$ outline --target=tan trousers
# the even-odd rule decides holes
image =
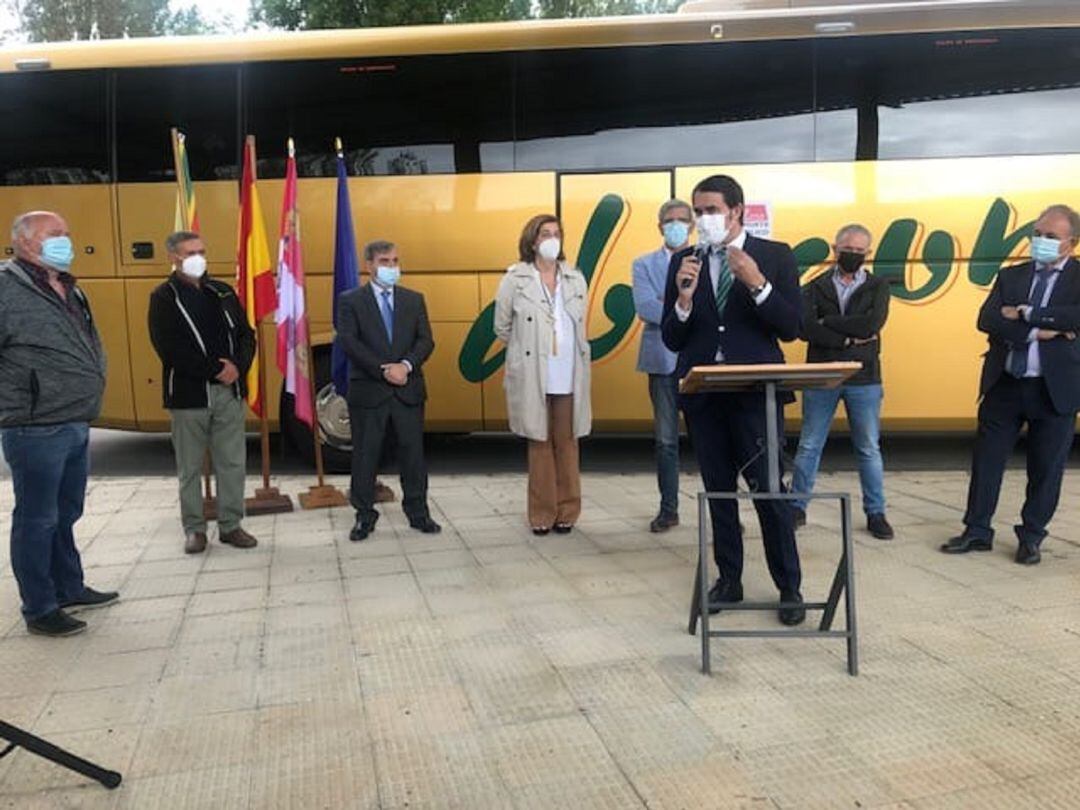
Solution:
[[[581,513],[580,473],[578,443],[573,430],[573,395],[547,395],[548,423],[548,441],[528,440],[528,520],[532,528],[550,528],[556,523],[573,525]]]

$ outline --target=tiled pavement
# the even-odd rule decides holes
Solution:
[[[966,475],[933,471],[890,476],[888,487],[897,540],[883,544],[858,531],[856,557],[863,673],[847,676],[842,642],[741,640],[715,643],[714,677],[699,674],[699,642],[684,632],[696,538],[690,524],[660,536],[644,531],[656,500],[652,475],[586,475],[584,517],[573,535],[532,538],[522,523],[524,481],[521,475],[438,477],[430,489],[442,536],[416,535],[392,505],[368,542],[348,543],[349,510],[306,512],[249,519],[259,549],[243,552],[215,543],[202,557],[183,556],[172,479],[94,479],[79,534],[90,584],[121,589],[123,602],[89,615],[90,632],[64,641],[26,636],[4,548],[0,556],[0,716],[124,773],[125,784],[113,793],[21,751],[0,761],[0,808],[467,808],[1006,808],[1080,807],[1080,478],[1072,473],[1040,567],[1015,566],[1008,521],[1016,512],[1023,475],[1010,471],[1001,505],[1000,547],[990,554],[944,557],[935,547],[957,528]],[[808,597],[823,596],[837,552],[834,511],[820,505],[800,538]],[[770,597],[755,521],[749,516],[747,597]],[[774,624],[771,614],[721,617],[726,625]],[[692,523],[696,480],[684,477],[683,517]],[[853,476],[822,476],[823,489],[856,489]],[[10,490],[0,492],[0,534],[7,535]],[[281,488],[294,494],[310,482],[283,478]]]

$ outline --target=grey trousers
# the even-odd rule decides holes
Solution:
[[[245,402],[236,397],[231,386],[209,385],[209,408],[172,410],[172,438],[177,464],[182,523],[185,533],[206,531],[201,484],[205,451],[209,448],[212,458],[215,478],[219,531],[228,532],[239,527],[244,514],[244,493],[246,469]]]

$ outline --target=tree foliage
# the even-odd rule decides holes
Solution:
[[[23,0],[15,8],[19,23],[19,33],[31,42],[38,42],[154,36],[169,34],[189,34],[209,32],[212,28],[194,5],[172,12],[168,0]]]
[[[534,3],[530,0],[252,0],[251,15],[253,21],[288,30],[372,27],[400,25],[503,21],[535,18],[589,17],[674,11],[680,0],[540,0]]]

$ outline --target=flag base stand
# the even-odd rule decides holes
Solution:
[[[203,514],[205,519],[209,521],[216,521],[217,517],[217,512],[216,497],[204,497],[203,506]]]
[[[341,507],[349,505],[349,501],[345,494],[335,487],[329,485],[311,486],[308,491],[298,496],[302,509],[311,509]]]
[[[378,481],[376,481],[375,488],[375,497],[374,499],[376,503],[391,503],[397,500],[395,493],[390,487],[385,485]]]
[[[254,497],[245,499],[245,513],[250,516],[290,512],[294,511],[294,506],[290,497],[280,493],[277,487],[264,487],[256,490]]]

